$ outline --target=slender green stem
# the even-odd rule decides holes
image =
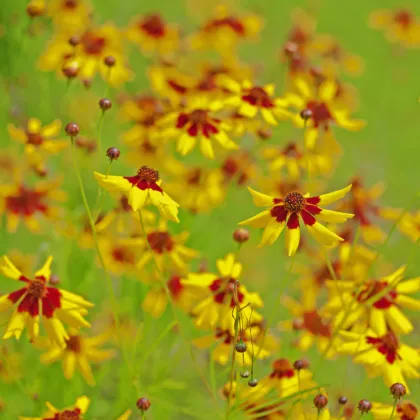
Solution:
[[[102,133],[104,118],[105,112],[101,110],[101,114],[98,125],[97,143],[98,149],[99,163],[99,167],[101,167],[100,162],[101,164],[101,159],[103,158],[102,153]]]
[[[394,402],[392,412],[391,411],[390,419],[388,420],[392,420],[393,419],[396,408],[397,403],[397,399],[395,398],[394,397]]]

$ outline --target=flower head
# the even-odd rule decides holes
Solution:
[[[354,216],[351,214],[332,211],[321,208],[320,205],[329,204],[344,197],[351,188],[351,184],[343,189],[319,196],[307,197],[298,192],[290,192],[283,198],[275,198],[258,192],[248,188],[253,197],[254,204],[258,206],[269,207],[270,209],[262,212],[251,218],[239,223],[241,225],[249,225],[254,227],[265,228],[263,234],[260,246],[268,244],[270,245],[275,242],[285,226],[287,226],[287,234],[286,238],[287,248],[289,256],[293,255],[296,251],[299,245],[300,239],[300,224],[299,220],[301,219],[315,240],[325,246],[330,246],[335,244],[343,239],[318,222],[317,218],[333,223],[342,223]]]
[[[394,420],[418,420],[419,409],[414,403],[410,402],[398,402],[394,411]],[[372,402],[372,407],[371,412],[375,420],[388,420],[391,416],[392,411],[393,413],[393,405],[386,404],[374,402]]]

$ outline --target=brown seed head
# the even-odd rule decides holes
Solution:
[[[233,238],[236,242],[241,243],[247,242],[249,239],[249,232],[247,229],[241,228],[239,228],[235,230],[233,234]]]
[[[311,118],[313,114],[311,110],[309,109],[305,109],[300,112],[300,117],[305,121]]]
[[[151,404],[150,400],[148,398],[144,397],[142,397],[137,400],[136,404],[139,410],[143,411],[147,411],[150,408]]]
[[[340,405],[344,405],[346,404],[348,400],[347,397],[343,396],[341,396],[340,398],[339,396],[338,402]]]
[[[395,399],[399,399],[406,394],[407,391],[405,386],[403,384],[399,383],[393,383],[395,384],[391,385],[390,390],[391,393]]]
[[[74,137],[78,135],[80,131],[79,127],[76,123],[72,122],[71,122],[66,125],[65,130],[66,134],[70,136],[70,137]]]
[[[302,369],[304,369],[306,364],[304,360],[296,360],[293,364],[294,369],[295,369],[299,371]]]
[[[111,68],[112,67],[116,64],[116,59],[112,56],[108,56],[104,58],[104,64],[107,66]]]
[[[365,399],[363,399],[359,401],[358,406],[358,410],[359,410],[363,413],[367,413],[371,410],[372,406],[371,402]]]
[[[157,182],[159,179],[159,172],[156,170],[144,165],[138,170],[137,175],[143,180],[149,182]]]
[[[106,98],[101,98],[99,102],[99,105],[103,112],[104,111],[108,110],[112,107],[112,103],[111,100]]]
[[[112,161],[112,160],[116,160],[118,159],[120,155],[120,151],[118,148],[114,147],[109,147],[106,152],[106,156]]]
[[[304,207],[305,203],[305,199],[301,193],[297,192],[290,192],[285,196],[284,201],[284,207],[287,212],[300,212]]]

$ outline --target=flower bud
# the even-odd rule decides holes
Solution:
[[[75,46],[77,46],[80,42],[81,40],[79,36],[72,36],[68,41],[70,45],[74,47]]]
[[[72,122],[71,122],[66,125],[65,130],[66,134],[70,136],[70,137],[74,137],[78,135],[80,131],[79,127],[76,123]]]
[[[303,109],[300,113],[300,117],[305,121],[306,121],[311,118],[313,114],[311,110],[307,108],[305,109]]]
[[[104,63],[106,66],[111,68],[112,67],[116,64],[116,59],[112,56],[108,56],[104,58]]]
[[[287,42],[284,46],[284,48],[283,49],[285,54],[289,56],[292,56],[298,52],[299,48],[298,44],[297,44],[293,42]]]
[[[247,347],[246,343],[241,340],[236,344],[235,348],[238,353],[244,353],[246,351]]]
[[[299,371],[305,367],[305,362],[302,360],[296,360],[293,364],[294,369],[298,370]]]
[[[241,373],[240,371],[240,376],[243,378],[248,378],[250,376],[250,372],[248,371],[242,371]]]
[[[258,384],[258,380],[254,378],[248,381],[249,388],[250,387],[256,387]]]
[[[338,400],[338,402],[340,405],[344,405],[346,404],[348,400],[347,397],[343,396],[340,396]]]
[[[99,105],[103,112],[104,111],[108,110],[112,107],[112,103],[111,100],[106,98],[101,98],[99,102]]]
[[[58,276],[59,275],[53,274],[50,277],[49,282],[54,285],[56,285],[60,283],[60,280]]]
[[[319,410],[327,406],[328,402],[328,398],[324,395],[322,394],[320,394],[316,396],[313,401],[316,408]]]
[[[75,78],[77,75],[79,71],[79,67],[77,65],[73,64],[65,66],[63,66],[62,71],[63,74],[66,78],[71,79]]]
[[[359,410],[363,413],[367,413],[371,410],[372,406],[371,402],[365,399],[363,399],[359,401],[358,406],[358,410]]]
[[[239,228],[235,230],[233,234],[233,238],[236,242],[241,243],[248,241],[250,235],[248,230],[243,228]]]
[[[147,411],[150,408],[151,404],[150,400],[148,398],[144,397],[142,397],[137,400],[136,404],[139,410],[143,411]]]
[[[407,391],[405,386],[403,384],[399,383],[393,383],[395,384],[391,385],[390,390],[391,393],[395,399],[399,399],[406,394]]]
[[[107,149],[106,154],[106,155],[111,161],[116,160],[118,159],[120,155],[120,150],[117,148],[115,147],[111,147]]]

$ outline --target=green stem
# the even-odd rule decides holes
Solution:
[[[394,397],[394,402],[393,407],[390,418],[389,420],[392,420],[393,419],[396,408],[397,403],[397,399],[395,398]]]

